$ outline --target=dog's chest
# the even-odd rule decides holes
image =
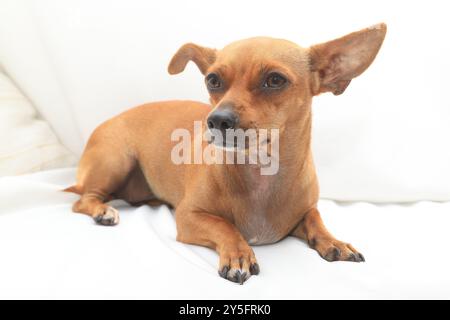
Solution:
[[[252,245],[273,243],[278,241],[285,236],[285,232],[282,221],[283,215],[281,214],[282,206],[278,208],[280,212],[276,212],[277,195],[273,193],[272,178],[267,176],[259,176],[254,182],[248,194],[244,197],[242,205],[239,209],[241,212],[235,218],[235,223],[241,233],[248,242]]]
[[[239,225],[239,229],[241,233],[248,243],[252,245],[259,245],[273,243],[278,241],[285,236],[276,228],[276,227],[271,220],[266,217],[264,213],[259,212],[254,214],[249,215],[248,219]]]

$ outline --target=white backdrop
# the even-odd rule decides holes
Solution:
[[[449,38],[450,23],[447,1],[267,1],[224,1],[76,0],[0,0],[0,63],[34,103],[43,117],[48,120],[64,144],[79,154],[90,133],[99,123],[125,109],[148,101],[174,99],[191,99],[208,101],[201,74],[191,64],[182,75],[169,76],[166,71],[171,56],[184,42],[192,42],[219,48],[234,40],[251,36],[264,35],[289,39],[305,46],[337,37],[381,21],[388,23],[388,34],[379,55],[367,72],[353,82],[342,96],[336,97],[329,94],[316,98],[314,106],[314,150],[323,197],[344,200],[392,201],[435,200],[450,200],[450,105],[447,93],[450,49]]]

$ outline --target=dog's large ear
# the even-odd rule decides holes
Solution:
[[[181,47],[173,57],[170,62],[168,68],[168,72],[171,74],[177,74],[183,71],[189,61],[195,62],[203,75],[210,65],[215,62],[216,56],[216,50],[210,48],[202,47],[192,43],[187,43]]]
[[[366,70],[375,58],[383,42],[388,27],[383,23],[347,35],[341,38],[324,43],[312,46],[310,49],[310,66],[312,73],[312,86],[313,94],[317,95],[323,92],[331,92],[336,95],[342,94],[345,90],[353,78],[357,77]]]

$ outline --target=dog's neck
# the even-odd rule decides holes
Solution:
[[[318,202],[318,190],[311,150],[311,118],[309,114],[307,118],[302,117],[300,121],[288,123],[280,134],[279,141],[279,171],[273,175],[262,175],[258,165],[221,165],[217,166],[221,188],[228,194],[228,198],[234,199],[233,221],[248,242],[255,244],[273,243],[279,240],[287,234],[292,227],[299,222],[299,212],[304,213]]]

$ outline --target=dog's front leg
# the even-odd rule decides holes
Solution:
[[[245,240],[235,226],[223,218],[212,214],[190,210],[182,207],[177,208],[176,213],[177,235],[177,240],[181,242],[209,247],[217,251],[220,257],[219,268],[219,275],[224,278],[241,284],[251,276],[259,274],[259,268],[253,251]]]
[[[365,261],[363,255],[356,250],[352,245],[335,239],[326,228],[321,218],[319,211],[315,208],[314,208],[307,212],[300,224],[296,227],[292,233],[292,235],[306,241],[309,245],[309,246],[317,251],[321,257],[328,261],[346,261],[361,262]]]

